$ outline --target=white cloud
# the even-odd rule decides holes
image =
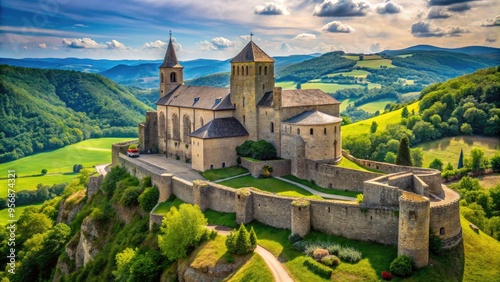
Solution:
[[[167,47],[167,42],[165,42],[161,40],[155,40],[157,41],[153,41],[145,43],[143,47],[149,49],[162,49]]]
[[[202,50],[211,50],[215,51],[220,50],[224,50],[234,45],[234,43],[228,39],[227,39],[223,37],[217,37],[213,38],[209,41],[203,41],[201,42],[202,48]]]
[[[333,21],[326,24],[326,25],[322,27],[322,31],[326,32],[337,33],[350,33],[354,31],[354,29],[350,26],[346,24],[343,24],[339,21]]]
[[[471,32],[466,28],[458,26],[453,26],[441,27],[432,25],[430,22],[423,21],[419,21],[412,24],[410,29],[411,33],[414,37],[422,38],[431,37],[447,37],[452,36],[454,37],[459,36],[463,33]]]
[[[426,16],[427,19],[445,19],[451,17],[453,14],[448,11],[447,9],[436,7],[431,7],[427,13]]]
[[[500,26],[500,16],[498,16],[493,19],[488,19],[484,20],[481,24],[481,26],[488,27],[496,26]]]
[[[39,46],[38,47],[42,49],[46,49],[47,47],[46,43],[41,43],[37,45]]]
[[[69,48],[86,49],[100,49],[108,47],[104,44],[102,44],[98,43],[90,38],[86,38],[78,39],[77,38],[71,39],[66,39],[66,38],[62,40],[62,44]]]
[[[295,38],[294,36],[294,39],[305,40],[313,40],[317,38],[315,34],[305,33],[300,33],[302,34],[298,34]]]
[[[122,43],[118,42],[118,41],[113,39],[113,40],[110,41],[112,42],[107,42],[106,44],[109,49],[126,49],[126,46]]]
[[[402,6],[398,4],[391,0],[386,0],[382,3],[380,3],[375,6],[375,9],[378,14],[395,14],[401,12],[403,8]]]
[[[284,4],[273,2],[267,2],[267,3],[255,6],[254,13],[260,15],[290,15],[290,14],[287,8]]]
[[[362,0],[324,0],[323,3],[316,5],[313,14],[314,16],[325,17],[344,17],[365,16],[371,9],[371,5],[369,2]]]

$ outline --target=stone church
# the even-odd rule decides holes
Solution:
[[[251,40],[231,62],[230,88],[188,86],[183,84],[183,68],[179,63],[170,37],[166,54],[160,69],[160,98],[156,103],[158,111],[146,113],[146,122],[139,124],[140,148],[143,152],[157,152],[169,157],[192,163],[192,168],[199,171],[232,166],[236,165],[237,154],[235,148],[247,140],[265,140],[274,144],[279,157],[292,160],[292,174],[295,166],[300,165],[298,158],[335,163],[341,160],[341,119],[339,115],[339,102],[319,89],[297,90],[284,90],[280,87],[275,87],[274,68],[275,61]]]

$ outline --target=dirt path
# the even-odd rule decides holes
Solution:
[[[293,279],[291,278],[286,270],[276,257],[275,259],[273,254],[264,248],[258,245],[255,251],[258,255],[260,255],[267,265],[271,271],[276,282],[293,282]],[[210,229],[217,230],[220,235],[227,236],[231,230],[230,228],[222,226],[208,225],[207,227]]]

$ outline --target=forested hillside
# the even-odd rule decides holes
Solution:
[[[2,101],[0,108],[0,162],[4,162],[17,159],[41,151],[59,148],[92,137],[137,137],[137,123],[143,120],[143,115],[149,107],[137,100],[128,89],[109,80],[99,75],[70,71],[33,69],[29,68],[12,67],[3,65],[0,69],[0,93]]]

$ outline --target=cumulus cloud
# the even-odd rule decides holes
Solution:
[[[161,41],[162,40],[158,40],[154,41],[145,43],[143,47],[149,49],[162,49],[167,47],[167,42]]]
[[[284,4],[273,2],[267,2],[267,3],[255,6],[254,13],[260,15],[288,15],[290,14],[287,8]]]
[[[302,34],[298,34],[295,38],[294,36],[294,39],[305,40],[312,40],[316,39],[316,35],[315,34],[305,33],[300,33]]]
[[[370,3],[366,1],[362,0],[324,0],[323,3],[316,5],[313,14],[314,16],[325,17],[345,17],[360,16],[364,16],[370,11],[371,7]]]
[[[459,13],[464,12],[471,9],[472,8],[469,4],[465,3],[460,3],[462,4],[458,4],[452,5],[447,8],[448,10],[449,11]]]
[[[110,40],[112,41],[106,43],[107,47],[107,48],[112,49],[126,49],[126,46],[122,43],[119,42],[119,41],[112,39],[114,40]]]
[[[395,14],[401,12],[403,8],[402,7],[402,6],[396,3],[391,0],[385,0],[384,2],[376,5],[375,8],[376,12],[379,14]]]
[[[445,19],[450,17],[454,14],[451,13],[447,10],[443,8],[433,7],[431,7],[427,13],[426,16],[427,19]]]
[[[380,51],[381,49],[381,47],[379,43],[377,41],[376,43],[372,43],[370,46],[370,52],[375,53]]]
[[[498,16],[493,19],[488,19],[484,20],[481,24],[481,26],[486,27],[500,26],[500,16]]]
[[[228,39],[227,39],[223,37],[217,37],[213,38],[209,41],[205,41],[201,42],[202,48],[204,50],[214,50],[212,51],[222,50],[226,49],[234,45],[234,43]]]
[[[457,4],[461,4],[463,3],[477,1],[475,0],[427,0],[427,5],[430,6],[445,6]]]
[[[66,39],[66,38],[62,40],[62,44],[69,48],[84,49],[98,49],[105,48],[108,47],[104,44],[102,44],[98,43],[90,38],[86,38],[78,39],[77,38],[71,39]]]
[[[42,49],[46,49],[47,47],[46,43],[41,43],[37,45],[39,46],[38,47]]]
[[[322,31],[334,33],[350,33],[354,31],[354,29],[348,25],[347,24],[343,24],[339,21],[333,21],[326,24],[326,25],[322,27]]]
[[[465,28],[457,26],[452,26],[442,27],[431,25],[431,23],[424,21],[418,21],[420,22],[413,23],[410,29],[411,33],[414,37],[422,38],[429,37],[437,37],[456,36],[460,36],[460,34],[469,32],[469,30]]]

